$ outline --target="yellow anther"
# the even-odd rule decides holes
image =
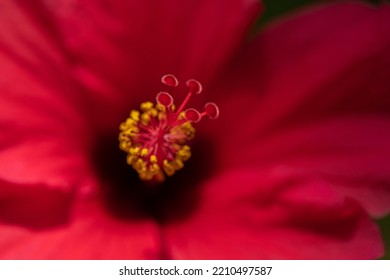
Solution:
[[[165,112],[166,110],[165,106],[162,105],[158,103],[156,105],[156,109],[161,112]]]
[[[149,155],[148,154],[149,152],[147,148],[142,148],[144,149],[141,149],[140,155],[143,156]]]
[[[145,162],[140,158],[138,158],[135,163],[135,167],[138,169],[142,170],[144,168],[145,164]]]
[[[132,147],[134,148],[130,148],[129,152],[131,153],[129,154],[136,155],[139,153],[140,149],[139,147]]]
[[[186,129],[193,134],[195,134],[195,129],[191,123],[189,122],[188,122],[184,124],[184,128]]]
[[[165,172],[168,176],[172,176],[175,172],[176,170],[174,166],[169,162],[167,161],[169,160],[164,160],[163,164],[163,168]]]
[[[159,112],[157,109],[153,108],[148,112],[154,117],[157,117]]]
[[[121,150],[126,151],[129,149],[130,144],[126,142],[120,142],[119,146]]]
[[[180,113],[179,114],[178,119],[183,119],[185,116],[185,112],[184,111]]]
[[[183,161],[179,159],[175,159],[172,164],[175,169],[178,170],[183,168],[184,166]]]
[[[144,113],[142,114],[141,115],[141,119],[143,124],[146,125],[148,124],[151,118],[149,114],[148,113]]]
[[[192,139],[195,135],[195,130],[191,123],[189,122],[185,122],[187,123],[184,123],[181,127],[186,135],[188,139]]]
[[[153,103],[149,101],[141,103],[141,107],[140,105],[141,110],[145,112],[146,111],[151,110],[149,109],[153,108]]]
[[[158,113],[158,117],[157,115],[158,119],[159,120],[165,120],[166,118],[166,114],[162,112]]]
[[[130,115],[131,119],[137,122],[139,121],[140,113],[140,112],[136,110],[132,110],[130,113]]]
[[[127,118],[125,123],[124,124],[129,127],[131,127],[135,125],[136,123],[133,119],[129,118]]]
[[[126,129],[127,129],[127,127],[126,123],[121,123],[119,127],[120,130],[122,131]]]
[[[119,135],[118,139],[120,140],[118,141],[124,141],[128,140],[128,138],[122,131]]]
[[[153,163],[157,163],[158,162],[157,157],[156,155],[152,155],[151,157],[150,155],[150,162]]]
[[[136,159],[136,157],[132,156],[134,155],[128,154],[127,157],[127,163],[130,165],[132,165]]]
[[[158,164],[154,163],[156,164],[152,164],[150,167],[150,171],[152,172],[155,172],[160,170],[160,166],[159,168]]]
[[[191,154],[190,147],[186,145],[182,147],[177,153],[177,157],[179,157],[182,161],[186,161],[187,160],[191,157]]]

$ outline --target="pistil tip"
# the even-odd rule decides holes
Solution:
[[[210,119],[214,119],[218,118],[219,114],[219,110],[218,106],[214,103],[213,102],[209,102],[205,104],[205,111],[207,115]]]
[[[166,85],[173,87],[179,86],[178,85],[179,83],[177,79],[174,75],[168,74],[166,75],[165,75],[161,78],[161,82]]]
[[[192,108],[185,110],[185,117],[188,121],[196,123],[200,121],[201,119],[201,114],[196,110]]]
[[[191,79],[186,82],[187,87],[189,88],[191,93],[200,94],[202,91],[202,85],[198,81],[194,79]]]
[[[156,97],[156,101],[160,104],[166,107],[169,107],[173,105],[173,98],[169,93],[165,92],[159,92]]]

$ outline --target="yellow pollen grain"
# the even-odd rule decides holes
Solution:
[[[127,156],[127,163],[130,165],[132,165],[136,159],[133,155],[129,154]]]
[[[156,155],[152,155],[150,158],[150,162],[153,163],[157,163],[157,156]]]
[[[148,112],[154,117],[157,117],[159,113],[159,111],[157,109],[153,108]]]
[[[184,112],[180,112],[178,116],[178,118],[179,120],[184,118],[185,116],[185,112],[183,111]]]
[[[144,125],[147,125],[150,121],[151,118],[149,114],[147,113],[142,113],[141,116],[141,120]]]
[[[144,156],[148,155],[149,152],[147,148],[142,148],[144,149],[141,149],[140,155],[144,157]]]
[[[164,160],[164,165],[163,167],[165,172],[168,176],[172,176],[175,172],[176,170],[175,168],[171,163],[166,160]]]
[[[141,107],[140,105],[141,110],[145,112],[148,111],[153,108],[154,104],[152,102],[149,101],[141,103]]]
[[[121,150],[126,151],[127,151],[130,145],[128,143],[124,142],[120,142],[119,146]]]
[[[136,110],[132,110],[130,113],[130,115],[131,119],[137,122],[139,121],[140,113],[140,112]]]
[[[175,169],[178,170],[183,168],[184,166],[184,165],[183,161],[179,159],[175,159],[172,164]]]
[[[151,172],[159,171],[160,170],[160,166],[159,168],[158,164],[154,163],[156,164],[152,164],[151,166],[150,169]]]
[[[165,106],[164,106],[160,104],[156,104],[156,109],[161,112],[165,112],[166,110]]]
[[[182,161],[186,161],[187,160],[191,157],[191,154],[190,147],[186,145],[182,147],[177,153],[177,157],[181,159]]]
[[[130,152],[130,154],[134,155],[138,155],[138,154],[140,150],[140,148],[138,147],[134,147],[132,148],[131,148],[129,152]]]

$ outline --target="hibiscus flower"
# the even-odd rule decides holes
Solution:
[[[253,0],[152,1],[104,1],[7,1],[0,6],[0,57],[1,73],[0,126],[0,259],[355,259],[378,258],[384,253],[378,228],[369,216],[383,216],[390,210],[389,87],[388,81],[390,8],[386,3],[377,8],[357,3],[341,3],[323,6],[270,25],[252,40],[246,40],[249,28],[260,11],[260,2]],[[185,98],[186,80],[195,79],[203,83],[203,93],[191,97],[191,107],[198,110],[209,101],[216,102],[221,112],[218,119],[194,123],[195,137],[190,144],[192,155],[181,170],[157,184],[149,182],[153,176],[140,176],[126,161],[127,154],[118,148],[119,125],[143,102],[155,102],[157,93],[165,90],[159,79],[166,74],[175,74],[180,85],[159,99],[168,107],[173,98],[178,105]],[[199,114],[191,110],[187,118],[197,120]]]

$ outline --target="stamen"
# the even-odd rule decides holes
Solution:
[[[174,99],[169,92],[159,92],[156,96],[156,104],[149,101],[142,103],[139,110],[132,110],[128,118],[120,125],[119,144],[120,149],[127,152],[127,162],[138,172],[141,179],[146,180],[163,181],[166,176],[171,176],[177,171],[184,167],[184,162],[191,157],[191,150],[188,144],[195,134],[195,130],[191,124],[199,122],[206,115],[211,119],[216,119],[219,114],[219,110],[216,104],[210,102],[205,105],[204,112],[200,113],[198,110],[191,108],[185,109],[185,108],[193,94],[200,94],[202,90],[202,85],[192,78],[186,82],[189,92],[179,107],[179,109],[175,111]],[[178,81],[174,75],[166,75],[161,78],[163,84],[174,87],[178,85]]]

